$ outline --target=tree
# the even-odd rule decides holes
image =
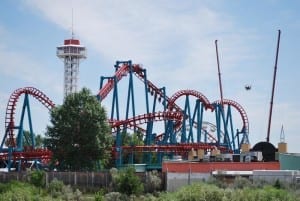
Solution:
[[[47,126],[45,145],[53,152],[53,160],[56,164],[58,169],[65,170],[93,170],[96,168],[96,164],[100,161],[104,164],[108,161],[111,154],[111,148],[113,140],[108,122],[107,123],[106,110],[100,105],[95,96],[91,95],[91,92],[84,87],[80,92],[71,94],[65,98],[63,105],[55,107],[51,112],[51,126]]]

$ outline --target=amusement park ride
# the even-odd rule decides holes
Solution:
[[[223,152],[240,153],[241,143],[247,143],[248,137],[248,119],[245,111],[240,104],[232,100],[215,101],[211,103],[202,93],[194,90],[180,90],[170,97],[166,95],[165,88],[158,88],[152,82],[147,79],[147,71],[138,64],[134,64],[130,61],[117,61],[115,67],[115,74],[110,77],[101,77],[100,89],[97,95],[101,104],[108,95],[112,95],[111,110],[109,121],[112,129],[112,133],[116,139],[115,146],[113,150],[117,166],[123,165],[123,160],[122,153],[130,151],[133,154],[137,152],[141,152],[145,153],[145,157],[144,162],[148,164],[159,164],[164,156],[181,155],[185,156],[192,149],[196,150],[200,149],[209,150],[218,149]],[[44,94],[31,86],[15,90],[10,97],[7,106],[5,122],[6,131],[0,147],[0,159],[7,162],[8,169],[13,166],[18,160],[20,165],[27,160],[49,160],[51,157],[51,152],[47,150],[35,148],[34,136],[31,118],[29,102],[29,96],[31,96],[39,101],[49,110],[55,106],[53,102]],[[136,132],[142,132],[144,135],[144,146],[123,146],[121,134],[130,130]],[[126,110],[125,114],[121,114],[121,101],[125,101],[119,95],[119,91],[121,80],[129,77],[127,84],[127,97],[125,100]],[[27,147],[23,147],[24,134],[23,125],[24,116],[27,111],[30,127],[30,139],[24,139],[29,141],[31,146]],[[18,126],[14,122],[18,99],[24,94],[24,100],[21,119]],[[142,83],[143,87],[144,99],[135,95],[134,76]],[[239,112],[242,123],[241,127],[238,129],[234,126],[232,116],[232,109]],[[140,105],[144,100],[144,113],[136,114],[135,103],[138,101]],[[214,113],[216,123],[207,122],[205,119],[205,113]],[[162,122],[162,133],[157,133],[154,129],[156,122]],[[177,102],[180,98],[184,98],[184,106],[180,106]],[[162,106],[162,110],[157,110],[159,102]],[[153,155],[156,155],[156,161],[153,163]],[[192,103],[192,98],[194,98],[195,103]]]
[[[164,158],[172,159],[178,156],[186,160],[190,151],[202,150],[206,153],[210,153],[216,150],[225,154],[241,154],[242,144],[249,144],[249,123],[247,115],[244,109],[240,104],[233,100],[223,98],[220,75],[219,75],[221,99],[211,102],[199,91],[188,89],[178,91],[169,97],[165,87],[158,87],[148,79],[146,69],[139,64],[135,64],[130,61],[117,61],[114,67],[115,73],[111,76],[102,76],[100,80],[100,89],[96,95],[101,105],[108,107],[109,102],[111,104],[108,117],[115,143],[112,152],[116,167],[120,167],[128,163],[134,163],[135,155],[142,153],[142,162],[153,168],[160,166]],[[51,152],[46,149],[40,149],[35,147],[34,135],[29,104],[29,95],[43,104],[49,110],[56,106],[45,94],[33,87],[26,87],[15,90],[11,95],[8,102],[5,119],[5,134],[0,147],[0,162],[4,163],[9,170],[17,164],[20,171],[22,163],[29,161],[34,161],[47,163],[51,158]],[[134,133],[143,133],[143,145],[124,145],[123,138],[124,134],[132,135]],[[18,100],[24,94],[24,100],[19,125],[15,124],[15,116]],[[30,131],[30,139],[25,139],[23,130],[24,118],[26,111],[28,116]],[[29,147],[24,147],[24,140],[28,141]]]

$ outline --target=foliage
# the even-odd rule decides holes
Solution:
[[[108,201],[123,201],[127,199],[125,198],[124,200],[124,195],[120,194],[122,193],[116,192],[111,192],[105,195],[105,200]]]
[[[91,92],[84,87],[80,92],[71,94],[65,98],[63,105],[55,107],[51,112],[51,124],[53,125],[47,127],[45,143],[48,148],[53,152],[53,160],[59,170],[65,170],[80,171],[87,170],[92,170],[96,169],[96,165],[100,160],[105,164],[107,163],[110,157],[112,143],[113,141],[106,115],[105,109],[100,105],[95,96],[91,95]]]
[[[182,189],[175,193],[176,197],[177,200],[181,200],[182,201],[187,200],[185,201],[192,200],[190,201],[197,200],[216,201],[222,201],[222,198],[224,194],[224,190],[217,187],[213,185],[209,185],[201,183],[197,184],[194,184],[190,186],[183,187]]]
[[[294,194],[289,192],[282,189],[277,189],[271,186],[266,186],[262,188],[256,188],[244,186],[244,188],[229,188],[223,189],[211,184],[203,183],[196,183],[191,185],[184,187],[173,193],[161,193],[157,200],[161,201],[165,200],[180,201],[212,201],[293,201],[300,200]]]
[[[119,192],[111,192],[104,195],[104,189],[98,191],[93,198],[97,201],[163,201],[167,200],[178,201],[253,201],[300,201],[300,197],[295,192],[291,192],[284,189],[278,189],[271,185],[269,185],[259,188],[252,186],[245,186],[242,188],[225,188],[227,189],[220,188],[215,185],[206,183],[194,183],[194,184],[182,187],[175,192],[163,192],[157,193],[157,197],[150,194],[138,195],[132,194],[130,195]],[[5,201],[9,200],[18,201],[43,201],[74,200],[78,201],[87,199],[79,190],[73,191],[71,187],[63,184],[64,183],[54,178],[47,189],[50,194],[52,192],[51,197],[46,194],[44,190],[42,194],[38,194],[38,188],[31,184],[14,181],[5,184],[1,183],[0,186],[0,201]],[[115,172],[118,178],[124,170],[119,172]],[[55,198],[54,196],[53,192],[57,192]]]
[[[159,176],[157,171],[156,170],[152,170],[154,171],[146,172],[146,188],[147,192],[148,192],[152,193],[160,189],[161,188],[161,184],[162,182],[160,177]]]
[[[82,200],[82,194],[80,190],[78,189],[76,189],[73,193],[73,190],[70,185],[65,185],[67,186],[63,186],[62,191],[62,196],[60,196],[64,199],[62,200],[74,200],[78,201]]]
[[[224,189],[228,187],[228,184],[223,181],[220,179],[218,179],[214,177],[209,177],[209,178],[206,182],[206,183],[214,185],[220,188],[223,188]]]
[[[140,179],[135,173],[135,169],[132,167],[128,167],[119,171],[113,175],[112,174],[112,178],[114,186],[116,186],[118,192],[128,195],[129,195],[133,194],[138,195],[142,193],[144,189],[144,187]]]
[[[280,181],[277,179],[274,184],[273,186],[278,189],[281,189],[283,187]]]
[[[62,191],[63,191],[64,183],[61,181],[55,178],[50,182],[50,183],[48,187],[48,192],[50,193],[51,197],[52,197],[56,198],[60,196]]]
[[[94,196],[95,200],[96,201],[104,201],[104,197],[105,193],[104,189],[101,189],[97,192],[96,192]]]
[[[124,132],[122,134],[122,139],[123,145],[127,146],[136,145],[134,146],[140,145],[144,145],[143,136],[143,132],[142,134],[139,130],[138,132],[136,132],[132,134],[131,134]]]
[[[35,186],[39,188],[44,187],[45,185],[45,173],[44,171],[36,170],[31,172],[30,171],[29,178],[29,182]]]
[[[234,181],[233,186],[235,189],[243,189],[243,188],[252,186],[252,184],[250,180],[246,178],[242,177],[236,177]]]
[[[234,201],[267,201],[265,200],[272,201],[293,201],[297,200],[295,196],[291,194],[290,194],[286,191],[281,189],[277,189],[273,187],[269,186],[265,186],[265,187],[260,189],[256,188],[251,188],[239,189],[235,191],[232,192],[231,200]]]
[[[54,178],[50,183],[47,190],[48,190],[48,192],[52,198],[61,198],[64,200],[82,200],[82,194],[77,188],[74,192],[70,185],[63,185],[65,184],[61,181]]]
[[[139,131],[138,131],[134,133],[129,133],[123,132],[122,135],[122,142],[124,146],[137,146],[144,145],[143,137],[143,133]],[[122,154],[123,154],[123,157],[124,163],[130,164],[135,163],[142,163],[143,161],[143,153],[141,152],[133,152],[130,150],[124,150]]]
[[[38,190],[36,187],[29,185],[28,184],[16,181],[12,181],[5,185],[6,186],[2,189],[1,190],[0,197],[0,201],[14,200],[19,201],[30,201],[36,199],[39,195]]]

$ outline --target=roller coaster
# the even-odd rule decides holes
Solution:
[[[178,155],[185,159],[191,150],[197,150],[201,149],[207,152],[217,149],[224,153],[240,153],[242,143],[248,143],[249,123],[247,115],[242,106],[233,100],[225,99],[211,102],[200,92],[188,89],[179,91],[168,97],[165,86],[160,88],[147,79],[147,70],[140,64],[134,64],[130,61],[117,61],[114,67],[114,76],[101,76],[99,90],[96,95],[101,105],[105,107],[109,115],[108,120],[112,130],[112,134],[115,138],[115,143],[112,152],[116,167],[120,167],[128,163],[135,163],[134,159],[136,155],[142,155],[142,162],[150,166],[160,166],[164,158],[171,158]],[[48,161],[52,158],[49,150],[35,147],[34,135],[30,112],[29,95],[43,104],[49,110],[56,106],[45,94],[33,87],[26,87],[15,90],[11,95],[8,101],[5,119],[5,134],[0,147],[0,160],[5,161],[8,168],[12,167],[16,162],[21,169],[22,162],[30,160],[39,161]],[[139,145],[133,143],[129,145],[124,145],[124,135],[131,136],[136,133],[141,134],[143,143]],[[21,95],[25,95],[19,125],[15,125],[15,117],[17,103]],[[28,115],[30,134],[29,139],[24,136],[23,123],[26,111]],[[30,146],[24,146],[25,139]],[[15,138],[15,130],[18,131]]]
[[[167,96],[165,87],[159,88],[154,85],[151,81],[147,79],[147,73],[145,68],[138,64],[134,64],[130,61],[117,61],[115,65],[115,75],[108,77],[102,76],[100,79],[100,89],[97,95],[100,102],[104,102],[108,95],[111,94],[110,100],[111,104],[109,121],[116,139],[114,150],[114,154],[116,161],[116,166],[122,166],[124,158],[124,152],[127,153],[128,161],[132,162],[133,154],[137,152],[142,152],[145,156],[143,161],[148,165],[155,164],[161,164],[163,158],[178,155],[185,157],[189,151],[194,150],[203,149],[209,151],[217,148],[224,153],[240,153],[242,143],[248,143],[249,123],[246,112],[241,105],[232,100],[224,99],[221,101],[215,101],[211,103],[202,93],[194,90],[180,90],[171,96]],[[129,132],[128,129],[134,132],[142,132],[144,136],[144,146],[123,146],[122,135]],[[231,108],[235,109],[240,116],[241,124],[239,128],[235,127]],[[215,123],[208,123],[205,118],[208,113],[213,114]],[[140,83],[142,92],[137,95],[136,91],[138,83],[134,78],[135,76]],[[143,107],[138,116],[136,102]],[[128,81],[122,82],[125,77],[128,77]],[[161,133],[153,128],[161,129]],[[160,121],[160,126],[154,126]]]
[[[8,101],[6,110],[5,121],[5,134],[1,143],[0,150],[0,158],[1,166],[4,166],[9,172],[12,167],[16,167],[19,171],[25,166],[28,161],[33,161],[37,167],[39,162],[47,163],[51,158],[52,154],[49,150],[41,148],[36,148],[30,109],[29,96],[32,96],[50,110],[55,106],[53,102],[43,93],[39,90],[33,87],[26,87],[24,88],[20,88],[14,91],[11,95]],[[16,125],[15,118],[17,103],[21,95],[24,95],[24,98],[19,125]],[[28,117],[29,129],[30,135],[25,136],[23,128],[25,115],[27,113]],[[17,137],[15,137],[15,130],[17,130]],[[26,146],[24,146],[24,140],[26,140]]]

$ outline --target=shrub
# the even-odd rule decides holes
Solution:
[[[53,198],[56,198],[62,195],[63,187],[64,187],[64,183],[61,181],[55,178],[50,182],[48,189],[48,191]]]
[[[277,189],[281,189],[283,187],[281,183],[277,178],[273,186],[273,187]]]
[[[35,186],[39,188],[44,187],[45,185],[45,173],[44,171],[36,170],[31,172],[30,171],[29,178],[29,182]]]
[[[141,194],[144,190],[144,188],[143,184],[140,179],[135,173],[135,169],[133,167],[130,167],[126,168],[117,172],[118,173],[114,172],[112,175],[112,182],[114,186],[116,186],[117,191],[124,194],[129,195],[133,194],[137,195]]]
[[[249,187],[253,186],[252,185],[251,181],[249,179],[242,177],[236,177],[233,184],[233,188],[237,189],[241,189]]]
[[[201,183],[196,183],[189,186],[186,186],[180,189],[179,191],[175,192],[175,199],[173,200],[187,201],[191,200],[192,201],[200,200],[211,201],[222,201],[224,194],[224,189],[218,187],[214,185],[212,185]]]
[[[108,201],[122,201],[127,200],[127,196],[126,198],[123,197],[125,196],[118,192],[111,192],[105,195],[105,200]]]
[[[80,190],[76,189],[74,193],[73,190],[70,185],[63,185],[65,184],[61,181],[55,178],[50,182],[48,189],[47,189],[50,194],[52,198],[61,198],[64,200],[78,200],[76,201],[82,200],[82,193]]]
[[[37,194],[38,196],[38,190],[35,186],[29,185],[28,184],[16,181],[12,181],[7,184],[5,184],[5,188],[1,190],[0,197],[0,201],[5,201],[9,200],[18,201],[29,201],[34,200],[34,198]]]
[[[146,188],[147,192],[153,193],[154,192],[160,189],[161,188],[161,184],[162,182],[160,177],[159,176],[157,171],[155,169],[154,171],[148,172],[146,174]]]
[[[104,189],[100,189],[97,193],[96,191],[94,198],[95,198],[95,201],[104,201],[104,197],[105,193]]]

